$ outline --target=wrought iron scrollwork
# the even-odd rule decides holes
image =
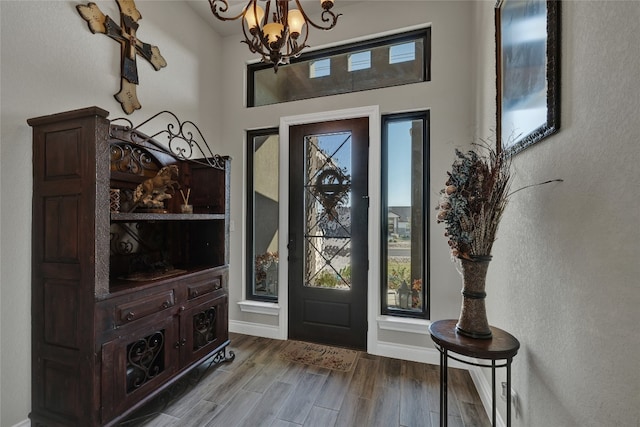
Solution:
[[[126,374],[127,380],[127,392],[129,393],[137,389],[152,379],[164,370],[164,362],[163,357],[164,351],[164,331],[158,331],[127,346],[127,370]]]
[[[134,251],[134,247],[133,242],[129,241],[123,240],[121,234],[112,231],[110,234],[111,254],[130,254]]]
[[[149,420],[165,410],[169,405],[182,397],[197,384],[208,374],[209,370],[218,366],[218,364],[232,362],[235,358],[235,353],[229,349],[227,357],[227,347],[225,346],[193,369],[186,375],[166,388],[154,399],[153,403],[145,406],[130,417],[118,425],[121,427],[142,425],[144,421]]]
[[[143,171],[152,165],[152,160],[146,151],[134,146],[130,144],[119,145],[111,144],[111,164],[117,171],[129,173],[137,175],[143,175]]]
[[[216,310],[214,306],[208,309],[194,315],[193,320],[194,350],[196,350],[205,346],[216,339]]]
[[[210,366],[216,365],[222,363],[230,362],[234,360],[235,358],[235,354],[233,351],[229,350],[229,354],[227,357],[226,352],[226,347],[225,347],[212,356],[212,358],[210,362]]]
[[[151,223],[146,223],[139,222],[135,223],[118,223],[112,225],[110,234],[111,246],[111,253],[121,255],[136,252],[142,247],[148,252],[160,251],[165,247],[167,243],[161,234],[157,232],[158,225]]]
[[[137,145],[147,143],[152,145],[150,149],[164,153],[181,160],[190,161],[219,169],[225,169],[225,157],[213,153],[209,145],[197,125],[191,121],[181,121],[174,113],[164,110],[135,126],[128,118],[117,118],[111,121],[110,138]],[[161,122],[163,119],[168,121],[165,129],[156,132],[149,136],[142,133],[140,129],[149,124]],[[124,125],[118,125],[121,121]]]

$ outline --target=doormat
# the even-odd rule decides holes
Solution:
[[[358,351],[298,341],[290,341],[280,353],[280,357],[283,359],[308,365],[340,371],[350,371],[355,364],[358,355]]]

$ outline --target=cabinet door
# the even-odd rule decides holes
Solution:
[[[172,316],[159,319],[148,326],[133,330],[133,325],[122,330],[132,330],[119,338],[103,345],[102,350],[102,384],[103,406],[102,414],[103,422],[110,420],[119,415],[154,392],[169,378],[177,371],[179,359],[179,343],[176,318]]]
[[[228,320],[227,305],[227,295],[222,295],[215,298],[209,299],[186,310],[180,316],[182,344],[181,351],[182,366],[185,367],[209,355],[213,352],[228,344],[228,335],[227,324]]]

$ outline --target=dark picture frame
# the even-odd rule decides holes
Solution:
[[[508,155],[513,155],[557,132],[560,126],[560,1],[548,0],[497,0],[495,8],[497,82],[497,114],[496,143],[498,152],[504,151]]]

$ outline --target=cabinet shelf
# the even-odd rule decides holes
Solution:
[[[138,213],[134,212],[132,213],[111,213],[111,220],[115,222],[127,222],[150,221],[192,221],[215,220],[225,220],[225,214],[215,214],[199,213],[189,214],[167,213]]]
[[[189,279],[191,276],[222,271],[228,268],[225,266],[195,266],[182,269],[176,269],[175,274],[159,275],[155,278],[134,280],[125,278],[116,278],[110,279],[110,296],[119,295],[128,292],[142,291],[150,287],[156,286],[165,282],[174,282],[178,280]]]

